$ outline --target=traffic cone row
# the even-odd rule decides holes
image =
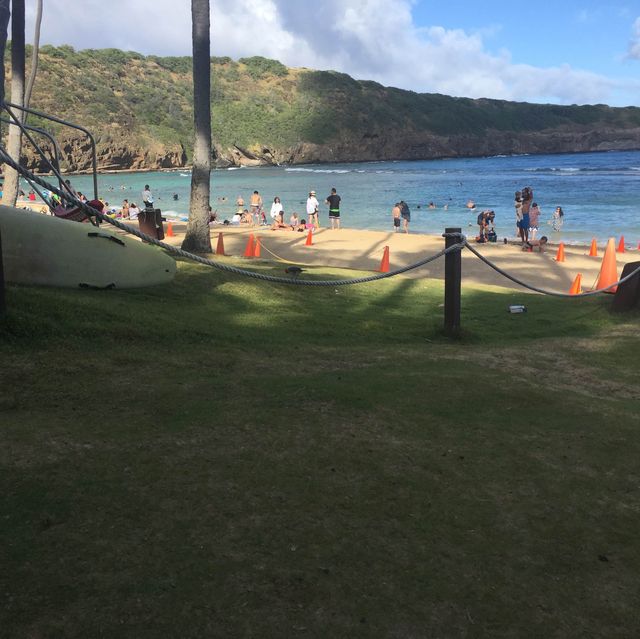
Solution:
[[[588,255],[593,257],[597,256],[597,247],[596,238],[592,238],[591,244],[590,251]],[[617,247],[616,252],[621,253],[625,253],[625,241],[624,236],[621,236]],[[640,250],[640,241],[638,244],[638,250]]]
[[[619,280],[617,269],[615,239],[611,237],[607,243],[604,255],[594,290],[608,289],[604,292],[612,293],[616,293],[617,287],[607,288]],[[578,273],[575,278],[569,291],[569,295],[579,295],[582,291],[581,282],[582,274]],[[589,256],[597,256],[597,249],[596,240],[593,239],[591,245]],[[624,238],[621,238],[618,248],[618,252],[624,252]]]

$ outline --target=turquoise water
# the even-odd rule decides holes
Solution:
[[[315,190],[321,203],[321,223],[327,224],[327,207],[322,203],[334,186],[342,198],[342,222],[345,227],[388,231],[391,227],[390,209],[399,198],[408,201],[412,212],[410,231],[438,234],[447,226],[459,226],[475,234],[477,212],[487,207],[496,211],[496,228],[500,237],[515,235],[513,193],[526,185],[533,187],[534,199],[542,210],[540,229],[554,240],[585,243],[595,237],[602,240],[623,234],[627,242],[636,246],[640,239],[640,206],[637,201],[640,185],[640,151],[500,157],[419,161],[404,161],[232,169],[212,171],[212,206],[222,218],[230,218],[234,211],[236,198],[240,193],[247,203],[254,189],[262,194],[267,212],[275,194],[280,197],[287,215],[294,211],[304,216],[304,204],[309,190]],[[106,174],[99,176],[100,196],[118,206],[125,197],[140,204],[142,190],[147,183],[151,186],[158,207],[168,214],[187,215],[191,174],[184,170],[172,172]],[[558,204],[565,211],[564,226],[560,233],[554,232],[547,223]],[[91,178],[77,175],[71,182],[80,191],[91,193]],[[465,205],[470,198],[478,205],[476,211],[469,211]],[[430,210],[427,205],[432,201],[438,206]],[[173,193],[178,193],[178,201],[173,200]]]

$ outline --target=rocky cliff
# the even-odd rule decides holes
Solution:
[[[339,73],[286,68],[276,61],[250,57],[236,62],[228,58],[216,58],[212,65],[212,123],[215,165],[220,167],[477,156],[503,154],[581,152],[640,148],[640,109],[633,107],[535,105],[492,100],[476,100],[410,92],[356,80]],[[82,124],[95,134],[97,163],[100,170],[150,170],[179,168],[188,165],[193,136],[191,59],[187,58],[161,58],[110,49],[75,51],[70,47],[42,47],[40,65],[32,107]],[[54,132],[59,142],[62,169],[71,172],[91,170],[93,153],[89,140],[79,133],[35,117],[30,122]],[[25,142],[24,161],[32,170],[47,171],[47,165]],[[53,151],[42,141],[49,155]]]

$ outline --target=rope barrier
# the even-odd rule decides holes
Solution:
[[[310,267],[315,266],[313,265],[305,264],[301,262],[294,262],[285,259],[279,256],[271,250],[265,245],[261,236],[257,236],[260,237],[260,244],[261,248],[265,250],[277,260],[283,263],[288,264]]]
[[[596,295],[607,291],[625,282],[640,273],[640,267],[639,267],[623,278],[612,284],[604,288],[573,295],[566,293],[561,293],[541,288],[531,285],[508,273],[499,267],[481,254],[472,246],[465,239],[464,244],[472,253],[491,268],[504,277],[532,291],[547,295],[568,298],[578,298]]]
[[[41,186],[75,204],[90,217],[94,217],[110,224],[147,242],[186,259],[230,273],[270,282],[314,287],[343,286],[370,282],[388,278],[416,269],[440,258],[449,253],[462,250],[464,242],[458,243],[433,255],[407,266],[387,272],[364,277],[334,280],[308,280],[295,277],[286,278],[259,273],[238,268],[199,256],[168,244],[145,234],[140,231],[100,212],[48,183],[17,163],[0,146],[0,159],[26,178],[33,181]]]

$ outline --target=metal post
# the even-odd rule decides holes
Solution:
[[[445,289],[444,312],[444,324],[445,332],[451,337],[459,337],[460,329],[461,295],[461,249],[445,254]],[[445,249],[458,243],[461,238],[461,228],[445,228]]]

